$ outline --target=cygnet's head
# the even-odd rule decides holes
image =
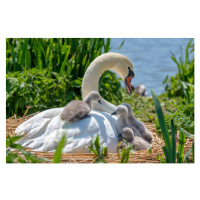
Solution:
[[[100,100],[100,94],[96,91],[92,91],[86,96],[87,97],[83,100],[88,99],[91,101],[96,101],[101,104],[102,104]]]
[[[132,129],[128,127],[124,127],[126,128],[123,128],[122,133],[117,136],[120,137],[121,137],[125,139],[133,139],[134,138],[134,134]]]
[[[118,115],[123,116],[127,116],[128,112],[127,108],[123,105],[118,105],[120,106],[117,106],[116,110],[110,115]]]

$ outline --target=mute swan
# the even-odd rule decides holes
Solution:
[[[55,151],[56,148],[63,134],[66,134],[67,142],[63,148],[63,152],[70,153],[78,152],[79,153],[89,153],[89,149],[83,148],[90,144],[91,137],[95,134],[99,134],[100,143],[106,145],[109,152],[117,152],[118,134],[115,128],[116,117],[113,117],[105,112],[111,113],[115,110],[116,106],[108,102],[101,97],[100,98],[102,104],[96,103],[93,104],[93,108],[100,111],[90,111],[90,118],[86,118],[71,124],[67,123],[60,118],[64,108],[59,108],[49,109],[34,116],[17,127],[15,131],[16,135],[23,135],[23,137],[17,142],[25,147],[29,147],[36,151]],[[120,75],[124,82],[129,95],[132,93],[131,80],[134,76],[132,64],[128,58],[118,53],[105,53],[96,58],[89,66],[84,75],[82,86],[82,96],[83,100],[92,90],[98,91],[99,79],[104,71],[111,69]]]
[[[125,127],[124,129],[123,127],[122,133],[118,136],[126,140],[127,142],[132,144],[133,148],[133,150],[145,150],[149,148],[150,144],[146,141],[140,137],[136,136],[134,136],[133,130],[131,128],[127,127]],[[126,148],[128,147],[126,143],[124,141],[119,145],[119,149],[123,149],[124,147]]]
[[[151,132],[144,126],[142,122],[138,121],[134,116],[132,112],[131,106],[127,103],[123,103],[122,105],[126,106],[127,110],[128,108],[128,113],[127,120],[130,125],[135,127],[140,133],[144,139],[145,139],[150,143],[152,142],[153,136]]]
[[[116,122],[115,126],[119,134],[122,132],[123,128],[128,127],[130,127],[133,131],[135,136],[136,135],[140,137],[142,137],[139,132],[135,127],[130,125],[127,120],[128,113],[128,109],[124,106],[123,105],[119,105],[118,107],[117,105],[116,111],[115,111],[110,115],[119,115],[119,116]]]
[[[61,119],[65,121],[65,122],[72,123],[74,122],[82,119],[91,111],[92,107],[92,102],[97,101],[101,104],[100,97],[99,93],[95,91],[92,91],[87,95],[83,101],[78,100],[74,100],[68,103],[63,110],[63,111],[61,115]]]

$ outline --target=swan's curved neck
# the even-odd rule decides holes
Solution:
[[[117,60],[105,55],[97,58],[92,62],[86,71],[83,79],[82,86],[82,98],[84,99],[88,93],[92,91],[93,90],[98,91],[99,81],[100,77],[106,70],[113,69],[115,72],[114,67],[116,64]],[[102,104],[100,105],[99,103],[95,102],[93,104],[93,109],[94,109],[110,113],[114,112],[116,108],[116,106],[101,98]]]

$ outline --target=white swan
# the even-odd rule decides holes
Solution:
[[[56,148],[63,134],[66,134],[67,142],[62,151],[67,153],[82,152],[89,153],[89,149],[84,149],[85,146],[89,145],[91,138],[95,134],[99,134],[100,143],[107,146],[109,152],[117,152],[118,134],[115,128],[116,117],[114,117],[104,112],[112,113],[116,107],[102,98],[101,99],[102,104],[94,103],[93,108],[100,111],[91,110],[90,114],[91,118],[87,118],[70,124],[62,120],[60,116],[64,108],[55,108],[44,111],[36,115],[18,126],[15,132],[18,135],[24,135],[18,142],[24,146],[32,148],[37,151],[54,151]],[[129,95],[132,93],[131,80],[134,76],[132,64],[128,58],[118,53],[106,53],[96,58],[89,66],[84,76],[82,84],[82,98],[84,99],[87,94],[93,90],[99,91],[98,90],[99,79],[104,71],[111,69],[120,75],[124,82]]]

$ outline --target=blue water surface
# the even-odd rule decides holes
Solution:
[[[115,52],[120,53],[128,57],[131,61],[133,63],[135,76],[132,80],[132,85],[136,86],[142,83],[146,86],[149,96],[151,96],[150,88],[153,88],[158,96],[160,94],[164,91],[164,86],[162,83],[166,76],[170,76],[175,75],[178,71],[177,67],[173,60],[171,59],[171,55],[170,51],[174,53],[177,59],[181,56],[180,46],[182,46],[183,51],[183,55],[185,55],[185,49],[187,45],[191,38],[111,38],[111,48],[110,52]],[[120,45],[124,40],[124,43],[121,49],[119,50]],[[123,87],[125,85],[122,83]]]

